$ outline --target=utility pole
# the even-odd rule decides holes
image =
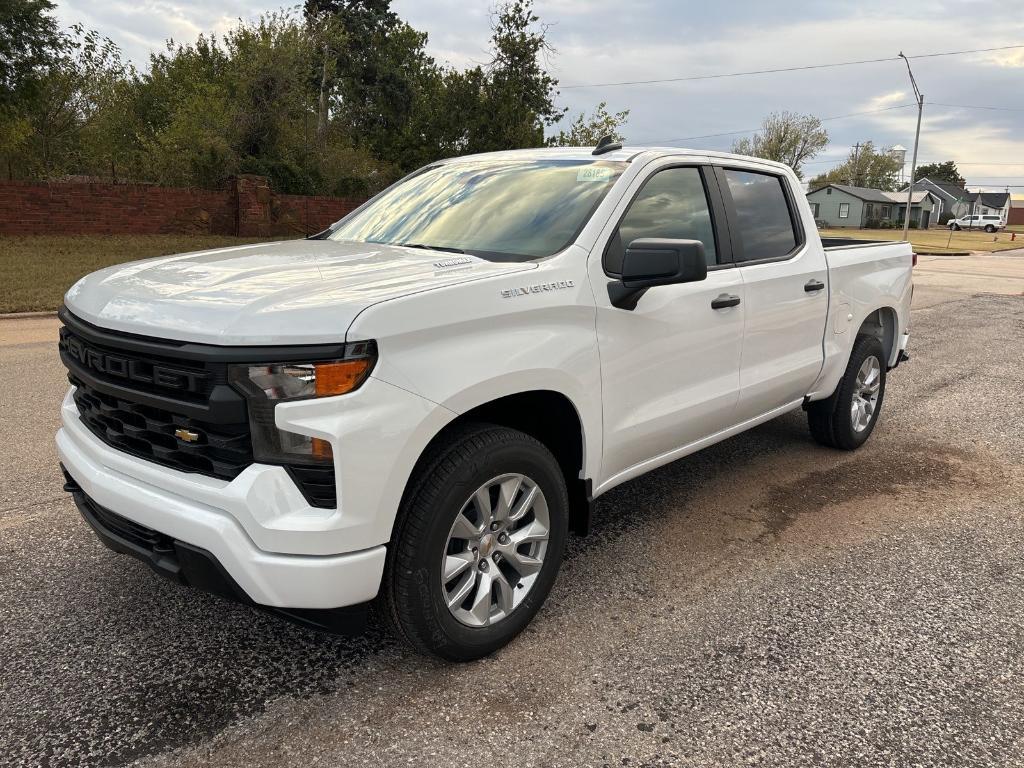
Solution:
[[[924,98],[919,89],[911,69],[908,58],[900,51],[899,56],[905,61],[914,92],[918,110],[917,122],[909,181],[903,233],[904,240],[909,240],[910,219],[912,203],[913,187],[915,180],[916,162],[917,158]]]
[[[858,174],[859,170],[858,164],[859,162],[859,157],[860,141],[854,145],[853,157],[853,161],[850,169],[851,173],[851,177],[848,183],[852,186],[859,186],[858,182],[859,178]]]

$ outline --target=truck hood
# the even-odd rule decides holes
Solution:
[[[472,256],[389,245],[311,240],[297,240],[226,248],[122,264],[92,273],[75,284],[65,295],[65,305],[79,318],[104,328],[176,340],[225,345],[310,343],[336,343],[343,340],[352,320],[364,309],[381,301],[472,280],[534,269],[534,263],[494,263]]]

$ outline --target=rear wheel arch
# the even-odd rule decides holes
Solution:
[[[861,324],[856,336],[873,336],[881,342],[887,366],[892,366],[897,343],[898,323],[898,315],[894,308],[886,306],[870,312]]]

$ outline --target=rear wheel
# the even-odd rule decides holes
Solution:
[[[398,635],[418,651],[457,661],[473,660],[491,653],[508,643],[528,624],[546,599],[559,570],[567,534],[568,500],[564,479],[556,459],[544,445],[520,431],[483,424],[466,427],[439,446],[419,469],[400,513],[385,575],[384,596],[387,613]]]
[[[996,230],[995,226],[991,225],[986,225],[985,230],[988,233],[994,233]]]
[[[886,380],[886,368],[884,351],[880,340],[873,336],[862,335],[857,338],[845,373],[835,392],[827,399],[810,403],[807,410],[810,430],[814,439],[822,445],[847,450],[857,449],[868,439],[876,424],[883,402]]]

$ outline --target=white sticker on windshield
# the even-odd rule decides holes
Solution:
[[[605,182],[611,179],[614,173],[613,169],[605,166],[585,166],[578,169],[577,178],[577,182],[592,181]]]

